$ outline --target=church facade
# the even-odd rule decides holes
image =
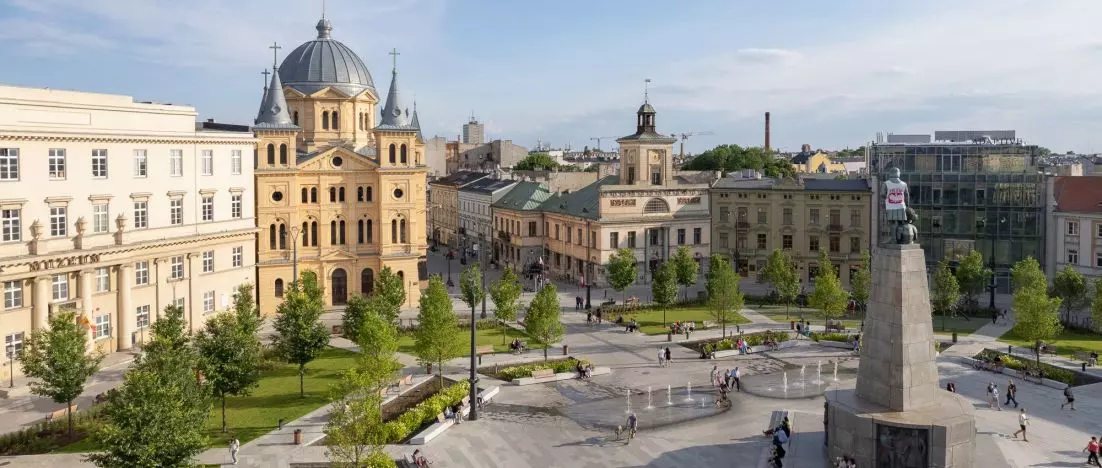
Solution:
[[[425,148],[416,111],[403,107],[397,83],[397,66],[393,70],[389,89],[381,114],[377,109],[380,100],[368,68],[350,48],[332,38],[332,25],[324,18],[317,25],[317,37],[292,50],[273,73],[253,128],[257,140],[255,180],[257,225],[260,229],[257,245],[258,294],[261,314],[272,315],[296,275],[309,270],[317,275],[327,308],[343,306],[352,294],[370,295],[380,270],[388,266],[405,281],[408,307],[414,305],[427,278],[425,209],[426,173]]]

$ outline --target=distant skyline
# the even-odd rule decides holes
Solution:
[[[857,147],[873,139],[877,132],[920,133],[959,129],[1014,129],[1028,143],[1043,145],[1055,151],[1102,152],[1102,91],[1096,82],[1102,74],[1102,33],[1095,23],[1102,14],[1102,2],[1094,0],[942,0],[882,2],[862,0],[760,2],[712,0],[673,3],[648,0],[521,2],[482,0],[393,0],[386,2],[326,0],[326,15],[333,25],[333,37],[351,47],[366,63],[383,98],[390,83],[390,48],[398,48],[399,84],[410,107],[415,98],[424,135],[456,138],[472,114],[486,125],[486,140],[504,138],[530,148],[540,139],[555,146],[596,147],[591,137],[623,136],[634,132],[634,113],[643,100],[643,80],[650,77],[650,102],[657,108],[660,133],[715,132],[687,140],[686,151],[699,152],[719,144],[763,145],[763,112],[771,111],[773,147],[796,152],[804,142],[815,148]],[[322,14],[322,0],[0,0],[1,83],[131,95],[136,99],[196,105],[202,119],[251,125],[261,98],[264,68],[272,68],[271,42],[281,44],[280,57],[316,36],[314,26]],[[614,140],[602,138],[602,149],[615,148]]]

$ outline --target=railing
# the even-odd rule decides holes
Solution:
[[[750,224],[746,221],[739,221],[737,222],[736,223],[736,228],[739,229],[749,229]]]

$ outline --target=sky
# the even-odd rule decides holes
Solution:
[[[649,94],[661,133],[714,133],[686,139],[686,152],[698,152],[719,144],[762,145],[764,112],[771,111],[773,147],[796,152],[803,143],[826,149],[857,147],[875,138],[877,132],[928,133],[938,130],[1016,129],[1020,138],[1058,151],[1102,152],[1102,86],[1102,27],[1102,0],[787,0],[783,1],[703,0],[676,2],[653,0],[561,0],[546,2],[497,0],[325,0],[326,17],[333,23],[333,38],[346,44],[364,60],[381,95],[390,84],[391,48],[398,48],[399,83],[404,99],[415,98],[424,136],[455,137],[472,114],[485,124],[488,135],[532,148],[538,139],[556,146],[596,147],[595,137],[615,137],[634,133],[635,111],[643,101],[644,79],[651,79]],[[256,115],[262,93],[264,68],[272,68],[272,42],[281,44],[280,57],[317,35],[314,27],[322,13],[322,0],[0,0],[0,83],[132,95],[135,99],[195,105],[203,119],[249,124]],[[615,146],[611,138],[601,138],[604,150]]]

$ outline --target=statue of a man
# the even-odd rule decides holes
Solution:
[[[888,172],[889,178],[884,184],[885,219],[889,221],[895,221],[898,225],[907,221],[906,210],[910,201],[908,185],[900,179],[900,169],[892,167]]]

